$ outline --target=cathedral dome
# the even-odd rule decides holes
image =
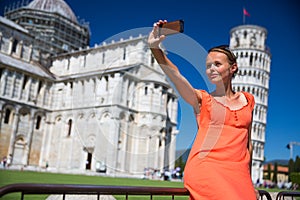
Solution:
[[[67,18],[76,23],[77,23],[77,19],[71,8],[70,8],[64,0],[33,0],[27,7],[31,9],[40,10],[46,11],[49,12],[57,13]]]

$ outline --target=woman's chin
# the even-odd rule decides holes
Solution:
[[[213,84],[217,84],[223,81],[221,80],[223,79],[214,78],[213,79],[209,79],[209,81]]]

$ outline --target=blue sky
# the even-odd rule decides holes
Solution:
[[[229,33],[231,28],[243,24],[243,6],[250,13],[250,17],[246,17],[246,24],[253,24],[267,28],[268,34],[266,43],[269,47],[272,55],[270,81],[265,150],[265,156],[267,161],[275,159],[289,159],[290,152],[285,146],[291,141],[300,141],[300,107],[299,103],[300,91],[298,82],[300,73],[299,55],[300,47],[300,5],[297,0],[234,0],[230,1],[218,0],[213,1],[191,0],[180,1],[172,0],[162,0],[143,1],[133,0],[121,1],[66,0],[76,15],[90,23],[91,33],[91,46],[99,44],[113,36],[128,30],[146,27],[151,27],[154,22],[160,19],[174,20],[182,18],[185,22],[185,35],[196,41],[206,50],[213,46],[229,43]],[[177,149],[187,149],[191,144],[196,131],[196,127],[192,110],[180,99],[180,109],[182,113],[180,128],[180,132],[178,136]],[[196,77],[192,67],[183,59],[174,56],[174,60],[184,74],[194,87],[207,89],[205,83]],[[1,16],[3,12],[3,5],[11,4],[14,0],[0,0]],[[300,146],[294,146],[293,156],[300,155]],[[191,55],[198,57],[196,52],[192,52]],[[176,37],[170,36],[170,41]],[[166,40],[166,48],[168,43]]]

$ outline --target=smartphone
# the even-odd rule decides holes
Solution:
[[[165,36],[174,34],[181,33],[184,31],[184,21],[182,20],[175,20],[177,21],[168,22],[160,25],[159,31],[159,35],[165,35]]]

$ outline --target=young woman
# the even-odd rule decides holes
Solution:
[[[177,90],[184,100],[192,106],[194,110],[198,127],[198,132],[184,170],[184,186],[190,191],[190,200],[217,200],[221,199],[240,200],[255,200],[258,194],[253,186],[250,173],[251,169],[251,156],[252,152],[251,135],[252,112],[255,103],[254,98],[251,94],[244,92],[235,92],[232,88],[232,79],[238,68],[235,56],[227,46],[219,46],[209,49],[206,61],[206,73],[210,81],[216,85],[216,89],[211,93],[193,88],[189,82],[181,75],[178,69],[167,57],[159,47],[160,42],[165,39],[165,35],[159,36],[158,31],[160,25],[167,22],[161,20],[154,24],[153,30],[149,35],[148,42],[153,55],[165,73],[174,84]]]

